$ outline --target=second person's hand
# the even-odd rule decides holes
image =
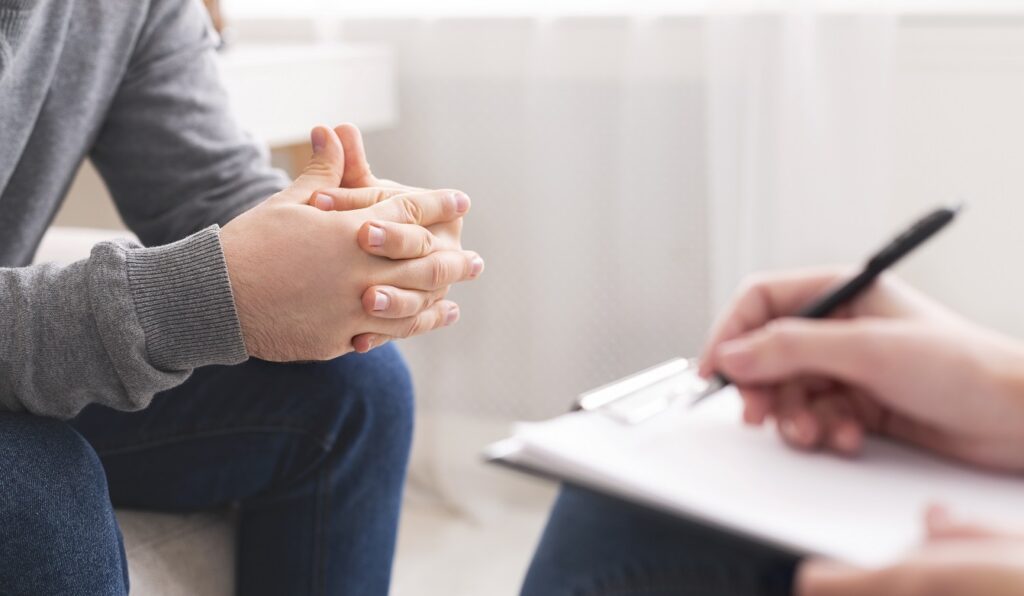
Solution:
[[[1019,343],[979,327],[925,297],[894,277],[884,276],[833,319],[809,320],[789,317],[850,274],[835,268],[760,275],[747,283],[713,329],[702,355],[701,374],[721,371],[735,382],[744,400],[746,422],[758,425],[773,417],[785,441],[801,449],[824,448],[851,455],[859,452],[865,432],[889,436],[977,465],[1015,471],[1024,470],[1024,348]]]
[[[942,507],[931,507],[925,517],[926,541],[921,547],[900,562],[880,569],[862,569],[830,561],[811,559],[800,563],[794,590],[796,596],[1012,596],[1024,593],[1024,536],[954,520]]]

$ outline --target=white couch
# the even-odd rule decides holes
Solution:
[[[139,596],[229,596],[234,594],[234,525],[230,516],[220,512],[180,515],[118,510],[117,514],[125,540],[132,594]],[[36,255],[36,262],[69,262],[88,256],[91,247],[98,242],[120,237],[131,237],[127,232],[70,228],[54,228],[49,231]]]

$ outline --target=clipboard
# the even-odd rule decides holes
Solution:
[[[695,359],[675,358],[580,394],[573,402],[571,412],[600,412],[625,425],[634,426],[662,413],[678,401],[697,396],[708,384],[687,374],[696,372],[697,364]],[[490,445],[484,451],[484,458],[486,462],[544,479],[556,482],[569,480],[545,469],[543,465],[534,464],[524,455],[521,444],[513,437]],[[583,486],[587,488],[598,488],[593,486]]]
[[[943,503],[965,518],[999,527],[1024,527],[1024,478],[973,469],[888,440],[869,438],[859,459],[842,458],[828,453],[800,453],[782,444],[772,427],[746,428],[741,422],[742,402],[732,387],[697,408],[689,409],[690,398],[703,390],[704,381],[697,377],[694,360],[674,359],[580,395],[572,412],[547,421],[518,424],[510,437],[485,448],[486,461],[551,480],[573,484],[726,531],[798,555],[817,555],[869,568],[891,564],[919,545],[923,536],[923,512],[930,503]]]

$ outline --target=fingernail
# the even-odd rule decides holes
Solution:
[[[371,224],[368,229],[368,243],[370,247],[382,247],[385,241],[385,233],[382,228]]]
[[[333,198],[327,195],[322,193],[318,193],[315,198],[315,206],[319,209],[325,211],[329,211],[333,210],[334,206],[334,202]]]
[[[469,197],[465,194],[461,192],[456,192],[454,196],[456,208],[457,213],[463,213],[467,211],[469,207],[470,203]]]
[[[482,273],[484,266],[484,262],[481,257],[477,256],[472,259],[470,267],[470,277],[476,277]]]
[[[380,291],[376,291],[375,293],[373,311],[384,311],[389,307],[390,303],[390,297],[385,293]]]
[[[311,133],[311,142],[314,153],[318,153],[322,151],[326,145],[327,139],[326,131],[321,127],[315,127]]]
[[[459,318],[459,307],[453,307],[446,313],[445,320],[445,325],[451,325],[455,323]]]

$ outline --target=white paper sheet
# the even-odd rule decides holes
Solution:
[[[978,471],[887,441],[869,440],[861,457],[847,460],[827,453],[807,454],[786,447],[769,427],[751,429],[740,422],[740,398],[729,388],[690,411],[683,402],[638,426],[625,425],[599,412],[577,412],[544,422],[519,424],[513,438],[491,449],[508,460],[656,507],[710,522],[798,552],[822,555],[864,566],[885,565],[921,543],[923,535],[923,512],[929,503],[948,504],[956,514],[1000,527],[1024,525],[1024,479]]]

